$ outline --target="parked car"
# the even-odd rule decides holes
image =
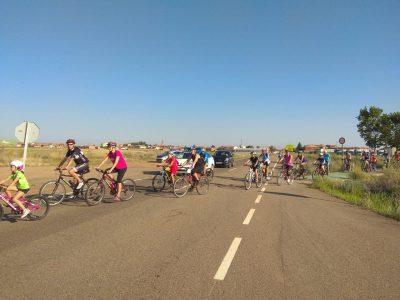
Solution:
[[[161,154],[157,155],[156,160],[159,163],[163,162],[167,157],[169,151],[166,151]],[[171,151],[173,152],[175,156],[183,152],[179,151]]]
[[[216,167],[227,167],[229,168],[234,166],[234,160],[232,152],[227,150],[218,150],[215,154],[214,156],[215,164]]]

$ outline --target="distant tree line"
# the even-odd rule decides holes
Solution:
[[[375,106],[362,108],[357,118],[358,122],[357,128],[360,135],[364,140],[367,146],[374,149],[381,147],[394,147],[398,149],[400,148],[400,112],[384,113],[382,109]]]

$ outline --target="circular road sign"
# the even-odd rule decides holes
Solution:
[[[343,145],[345,143],[345,139],[346,138],[342,137],[339,139],[339,143]]]

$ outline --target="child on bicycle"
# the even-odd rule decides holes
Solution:
[[[321,152],[315,161],[314,164],[319,166],[318,167],[324,174],[325,172],[325,165],[326,161],[325,160],[323,152],[322,154]]]
[[[286,174],[286,179],[289,184],[290,180],[290,176],[294,165],[293,160],[293,156],[288,149],[285,149],[285,153],[282,158],[278,160],[278,163],[283,162],[284,162],[283,167],[285,168]]]
[[[304,155],[302,151],[301,150],[295,160],[295,163],[298,159],[299,161],[299,175],[302,177],[305,171],[305,167],[308,161],[306,157]]]
[[[113,164],[113,166],[107,170],[107,174],[113,173],[117,173],[117,193],[114,198],[114,201],[121,201],[120,197],[122,190],[122,180],[127,170],[127,164],[122,154],[117,148],[117,143],[115,142],[108,142],[107,146],[109,151],[105,158],[96,169],[100,169],[103,164],[107,162],[108,158]]]
[[[30,212],[30,210],[26,208],[20,200],[26,194],[27,194],[30,188],[29,184],[24,173],[24,165],[21,161],[15,160],[10,163],[11,171],[11,175],[4,180],[0,182],[2,184],[10,180],[12,180],[11,184],[6,188],[6,193],[22,210],[21,219],[26,217]],[[15,196],[12,198],[12,192],[16,192]]]
[[[267,180],[271,179],[268,177],[268,167],[270,164],[270,159],[268,151],[268,149],[263,147],[262,152],[259,158],[260,162],[263,164],[265,172],[265,176]]]
[[[165,172],[169,173],[172,180],[172,183],[175,183],[175,175],[177,174],[178,168],[178,162],[174,155],[172,151],[169,151],[166,159],[160,164],[157,165],[160,166],[164,166],[165,168]]]
[[[257,183],[258,181],[258,175],[259,163],[259,159],[256,154],[254,151],[250,153],[250,157],[249,160],[243,165],[249,165],[252,169],[255,174],[255,178]]]

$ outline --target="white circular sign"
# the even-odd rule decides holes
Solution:
[[[339,143],[343,145],[345,143],[345,139],[346,138],[342,137],[339,139]]]

